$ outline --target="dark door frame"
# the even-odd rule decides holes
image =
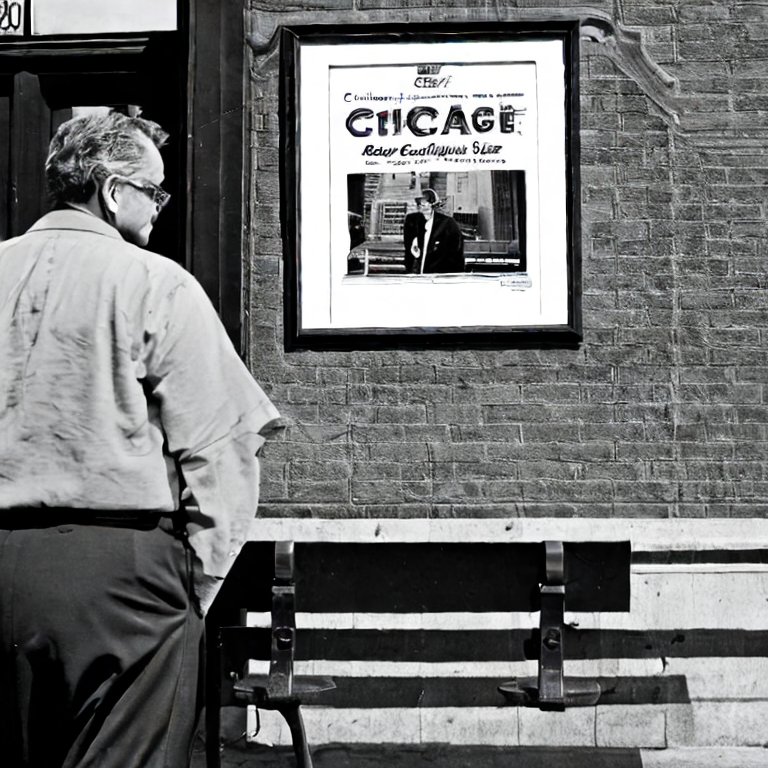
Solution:
[[[40,99],[38,78],[58,78],[60,85],[50,90],[48,97],[85,75],[105,78],[142,73],[132,94],[149,93],[154,83],[165,83],[154,95],[162,107],[164,126],[172,133],[172,144],[167,147],[167,169],[170,161],[169,189],[174,193],[173,212],[157,222],[165,228],[163,253],[179,261],[197,277],[219,313],[229,335],[242,354],[244,225],[243,196],[244,67],[245,55],[243,0],[177,0],[178,31],[115,34],[31,36],[27,19],[23,36],[0,39],[0,71],[20,71],[19,89],[35,87],[38,97],[21,98],[13,113],[0,112],[0,151],[8,151],[13,135],[22,149],[34,139],[40,145],[34,154],[16,151],[0,165],[10,163],[9,188],[13,194],[13,183],[23,183],[31,201],[24,204],[23,221],[5,193],[0,193],[0,214],[9,218],[11,232],[25,228],[44,211],[45,195],[39,167],[47,146],[48,106]],[[100,80],[98,93],[111,93],[110,80]],[[42,110],[41,115],[26,113],[35,108]],[[8,76],[0,84],[0,91],[7,86]],[[35,74],[24,78],[26,70]]]
[[[216,307],[231,339],[239,351],[243,353],[243,274],[244,222],[248,220],[243,211],[244,133],[244,76],[245,68],[244,5],[242,0],[180,0],[179,21],[188,23],[187,37],[189,41],[188,62],[187,129],[188,143],[187,166],[187,267],[201,283]]]

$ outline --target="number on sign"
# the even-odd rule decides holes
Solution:
[[[21,33],[24,15],[23,3],[18,0],[0,0],[0,35],[5,34],[17,34]]]

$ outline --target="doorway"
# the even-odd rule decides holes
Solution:
[[[183,82],[186,77],[179,64],[180,53],[177,33],[167,33],[140,40],[109,40],[88,44],[64,42],[31,42],[23,49],[0,50],[0,222],[0,239],[7,239],[23,233],[49,209],[44,174],[44,165],[50,140],[59,125],[80,111],[100,107],[141,115],[162,125],[170,133],[170,140],[162,152],[166,170],[166,187],[172,196],[152,235],[149,248],[180,263],[185,263],[184,221],[185,209],[185,152]]]
[[[0,38],[0,240],[21,234],[48,209],[43,169],[49,141],[58,126],[80,108],[110,107],[157,121],[171,136],[163,151],[166,180],[163,186],[172,194],[171,201],[158,220],[147,247],[185,266],[203,285],[237,350],[244,353],[242,325],[243,223],[243,153],[245,44],[242,0],[178,0],[178,30],[169,32],[38,37],[27,34],[14,38]]]

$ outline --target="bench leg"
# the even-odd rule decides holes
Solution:
[[[289,703],[279,706],[278,710],[285,720],[289,727],[291,733],[293,746],[297,764],[297,768],[313,768],[312,758],[306,736],[300,704],[297,702],[293,703]]]

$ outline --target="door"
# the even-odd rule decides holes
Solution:
[[[19,48],[0,49],[0,230],[0,238],[5,239],[23,233],[48,209],[44,169],[50,139],[60,124],[74,115],[98,108],[111,108],[155,120],[171,135],[168,144],[162,151],[166,176],[164,185],[173,197],[153,231],[149,248],[181,263],[185,263],[185,173],[186,137],[183,128],[186,115],[185,82],[181,69],[176,32],[127,41],[112,40],[83,44],[31,41],[22,52]]]

